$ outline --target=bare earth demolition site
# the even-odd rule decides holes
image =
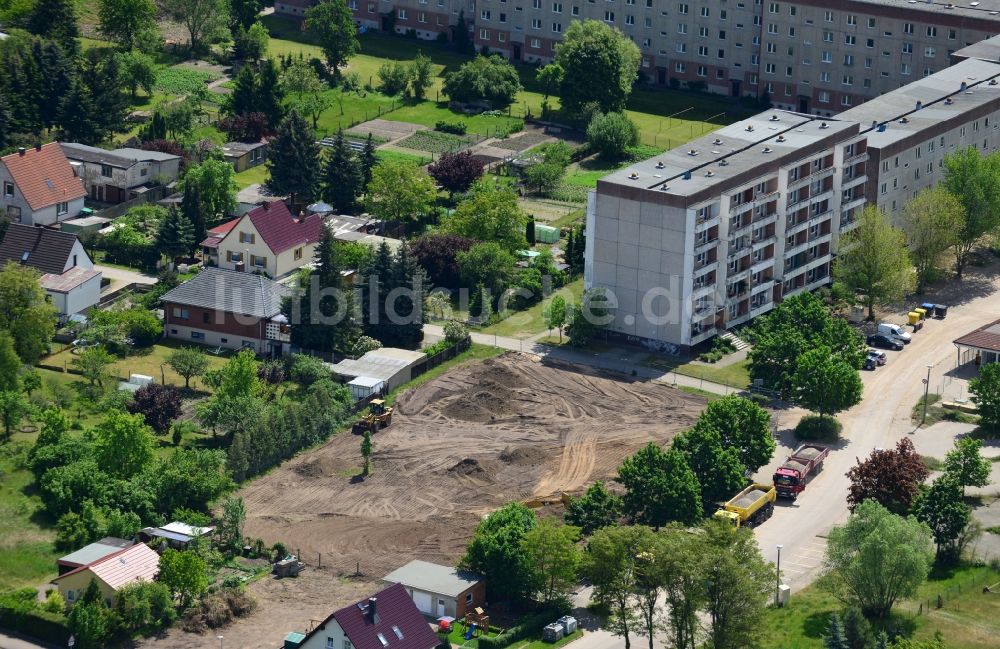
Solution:
[[[692,425],[706,401],[660,384],[639,382],[575,365],[540,363],[522,355],[510,354],[494,359],[463,365],[398,398],[392,425],[374,436],[373,474],[362,481],[355,477],[360,463],[359,437],[343,433],[323,447],[291,461],[242,490],[247,509],[246,534],[269,541],[284,540],[312,566],[322,554],[322,565],[344,574],[353,574],[358,566],[367,578],[378,578],[414,558],[452,565],[461,555],[481,516],[513,500],[529,501],[581,490],[595,480],[612,477],[622,459],[650,441],[665,444],[678,432]]]

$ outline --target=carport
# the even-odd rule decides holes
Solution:
[[[957,350],[957,367],[978,360],[980,364],[992,363],[1000,361],[1000,319],[976,329],[954,340]]]

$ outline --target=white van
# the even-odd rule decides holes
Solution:
[[[902,340],[905,344],[909,344],[911,341],[911,334],[904,330],[902,326],[890,323],[879,323],[876,333],[894,336]]]

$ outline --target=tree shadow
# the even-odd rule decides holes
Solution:
[[[833,612],[827,611],[819,611],[811,614],[804,618],[802,625],[804,636],[812,638],[821,638],[827,633],[829,626],[829,619]]]

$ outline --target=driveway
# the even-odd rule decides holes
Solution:
[[[112,281],[102,291],[102,293],[108,293],[119,289],[131,283],[147,284],[151,285],[157,283],[157,278],[153,276],[136,271],[118,267],[114,267],[95,264],[94,269],[102,273],[103,277]]]

